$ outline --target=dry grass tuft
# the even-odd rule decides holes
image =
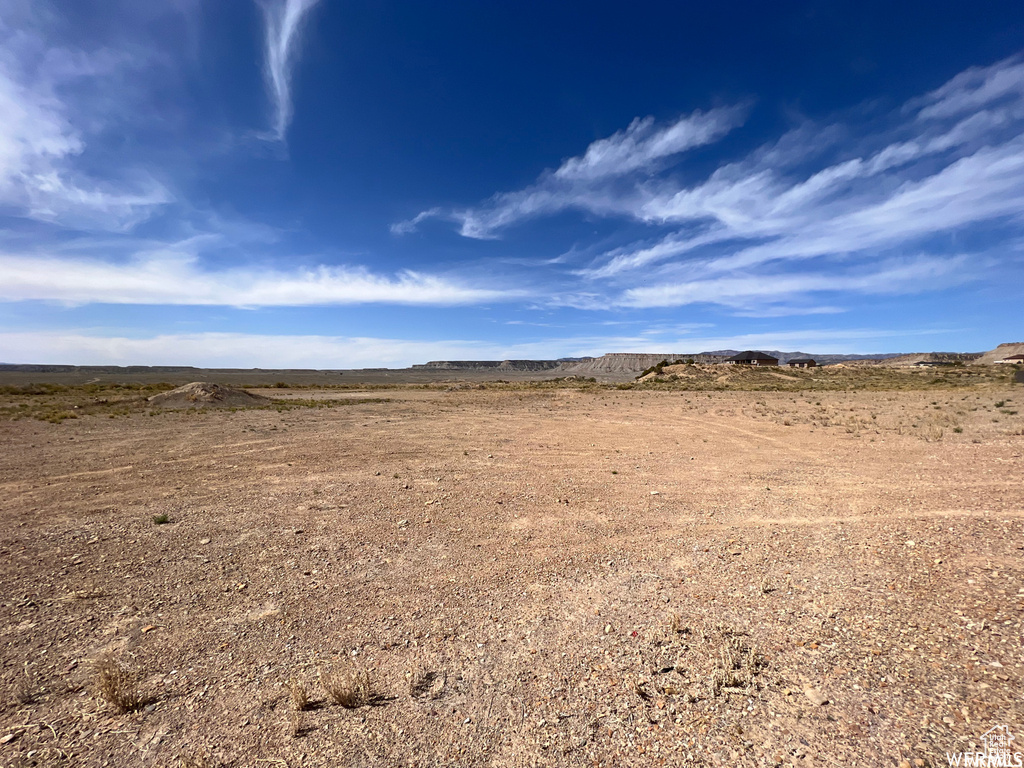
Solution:
[[[95,682],[97,691],[100,697],[115,708],[117,712],[122,714],[136,710],[142,707],[145,701],[138,688],[139,674],[108,654],[100,658],[95,665]]]
[[[648,681],[642,678],[634,678],[631,682],[631,687],[634,693],[640,698],[645,701],[648,701],[652,698],[650,692],[647,691],[645,687]]]
[[[684,624],[682,618],[676,613],[672,613],[668,622],[668,627],[670,635],[673,636],[679,634],[688,634],[692,631],[688,626]]]
[[[430,670],[418,669],[407,674],[410,697],[435,700],[441,697],[447,684],[447,678],[446,674]]]
[[[14,686],[14,699],[19,704],[25,705],[32,704],[36,698],[36,681],[27,661],[24,666],[24,674],[19,677]]]
[[[289,721],[288,728],[289,737],[293,738],[297,738],[301,736],[306,732],[305,723],[305,718],[302,710],[292,711]]]
[[[307,711],[311,708],[311,704],[306,685],[294,677],[288,681],[287,686],[293,707],[296,712],[302,712]]]
[[[764,658],[752,648],[745,646],[738,636],[733,635],[726,637],[726,642],[720,647],[717,662],[711,674],[710,685],[712,697],[718,697],[724,688],[746,689],[753,685],[755,676],[765,665]]]
[[[324,688],[330,700],[335,704],[348,708],[357,708],[372,703],[374,696],[369,671],[360,671],[353,668],[349,668],[341,671],[332,673],[324,677],[323,682]]]

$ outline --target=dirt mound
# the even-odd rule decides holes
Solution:
[[[148,401],[151,405],[172,408],[215,407],[239,407],[265,405],[273,402],[268,398],[253,394],[245,390],[223,386],[215,383],[201,382],[193,382],[173,390],[150,397]]]

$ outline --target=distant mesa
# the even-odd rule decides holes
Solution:
[[[533,371],[556,370],[563,364],[564,360],[506,360],[502,361],[431,361],[424,364],[411,365],[411,369],[444,370],[484,370],[507,371]]]
[[[266,405],[272,402],[269,398],[253,394],[247,391],[207,382],[193,382],[170,391],[158,394],[147,399],[150,404],[157,407],[172,408],[226,407],[240,407]]]

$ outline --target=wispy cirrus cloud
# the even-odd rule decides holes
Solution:
[[[293,106],[291,88],[293,66],[299,52],[302,26],[310,11],[320,0],[259,0],[263,13],[265,31],[264,50],[265,59],[264,70],[268,93],[272,101],[273,111],[271,132],[265,137],[283,142],[293,116]]]
[[[108,117],[92,111],[74,115],[64,96],[86,82],[110,78],[124,63],[118,55],[106,49],[88,51],[51,46],[29,23],[18,29],[0,25],[0,210],[2,214],[80,229],[123,231],[142,221],[173,198],[166,187],[141,168],[122,168],[102,178],[84,168],[80,161],[88,146],[82,123],[95,131],[102,128]]]
[[[849,269],[827,274],[812,271],[748,275],[721,275],[627,289],[618,299],[619,305],[636,308],[671,307],[700,303],[716,304],[749,310],[760,310],[778,316],[783,306],[788,314],[818,314],[831,313],[833,308],[810,307],[805,312],[799,305],[791,306],[793,299],[814,294],[837,294],[904,295],[937,289],[964,282],[963,269],[971,260],[966,256],[942,257],[924,257],[893,260],[867,269],[861,268]]]
[[[651,117],[635,120],[624,130],[592,143],[582,155],[568,158],[556,169],[544,172],[536,183],[520,191],[498,194],[479,207],[448,210],[438,207],[421,212],[412,219],[391,225],[395,234],[409,233],[425,220],[433,218],[455,221],[462,236],[480,239],[495,238],[500,230],[522,220],[573,208],[610,215],[620,206],[623,195],[629,197],[631,193],[618,188],[617,182],[625,176],[654,174],[669,159],[688,150],[714,142],[743,122],[748,111],[747,104],[702,111],[698,110],[669,124],[659,124]]]
[[[512,300],[521,296],[518,292],[471,285],[444,277],[406,269],[392,276],[374,273],[359,266],[324,266],[287,270],[252,267],[212,270],[202,268],[196,252],[196,243],[191,241],[140,254],[128,261],[117,263],[72,256],[24,255],[0,254],[0,301],[49,301],[75,305],[96,303],[170,305],[216,305],[248,308],[282,306],[311,306],[380,303],[401,305],[448,306]]]
[[[673,228],[657,241],[609,251],[579,274],[596,279],[621,278],[634,271],[681,259],[710,273],[752,268],[772,261],[855,255],[871,259],[878,250],[916,248],[924,238],[1003,218],[1024,224],[1024,65],[1016,58],[961,74],[933,92],[911,102],[880,130],[864,133],[855,126],[804,126],[746,158],[721,166],[704,181],[678,189],[668,183],[633,198],[624,207],[634,219]],[[838,161],[806,169],[814,151],[832,144]]]
[[[579,308],[673,306],[707,302],[754,314],[759,303],[770,314],[816,311],[807,298],[819,292],[877,293],[934,289],[977,276],[981,262],[997,262],[999,227],[1018,238],[1024,228],[1024,61],[1017,57],[965,71],[941,86],[885,114],[860,112],[825,123],[808,121],[743,156],[725,159],[708,175],[695,178],[687,172],[685,149],[714,142],[743,122],[744,106],[696,113],[665,128],[646,119],[592,145],[522,190],[500,193],[474,207],[458,210],[431,209],[399,227],[407,230],[428,217],[453,220],[465,237],[492,237],[516,222],[576,208],[592,216],[622,218],[653,229],[654,237],[605,251],[571,272],[584,281],[553,300]],[[983,226],[989,234],[978,242],[973,256],[951,247],[949,237]],[[1020,263],[1019,248],[1003,248],[1002,264]]]

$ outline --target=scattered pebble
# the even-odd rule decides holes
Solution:
[[[804,689],[805,696],[816,706],[822,706],[829,703],[829,699],[815,688],[809,687]]]

